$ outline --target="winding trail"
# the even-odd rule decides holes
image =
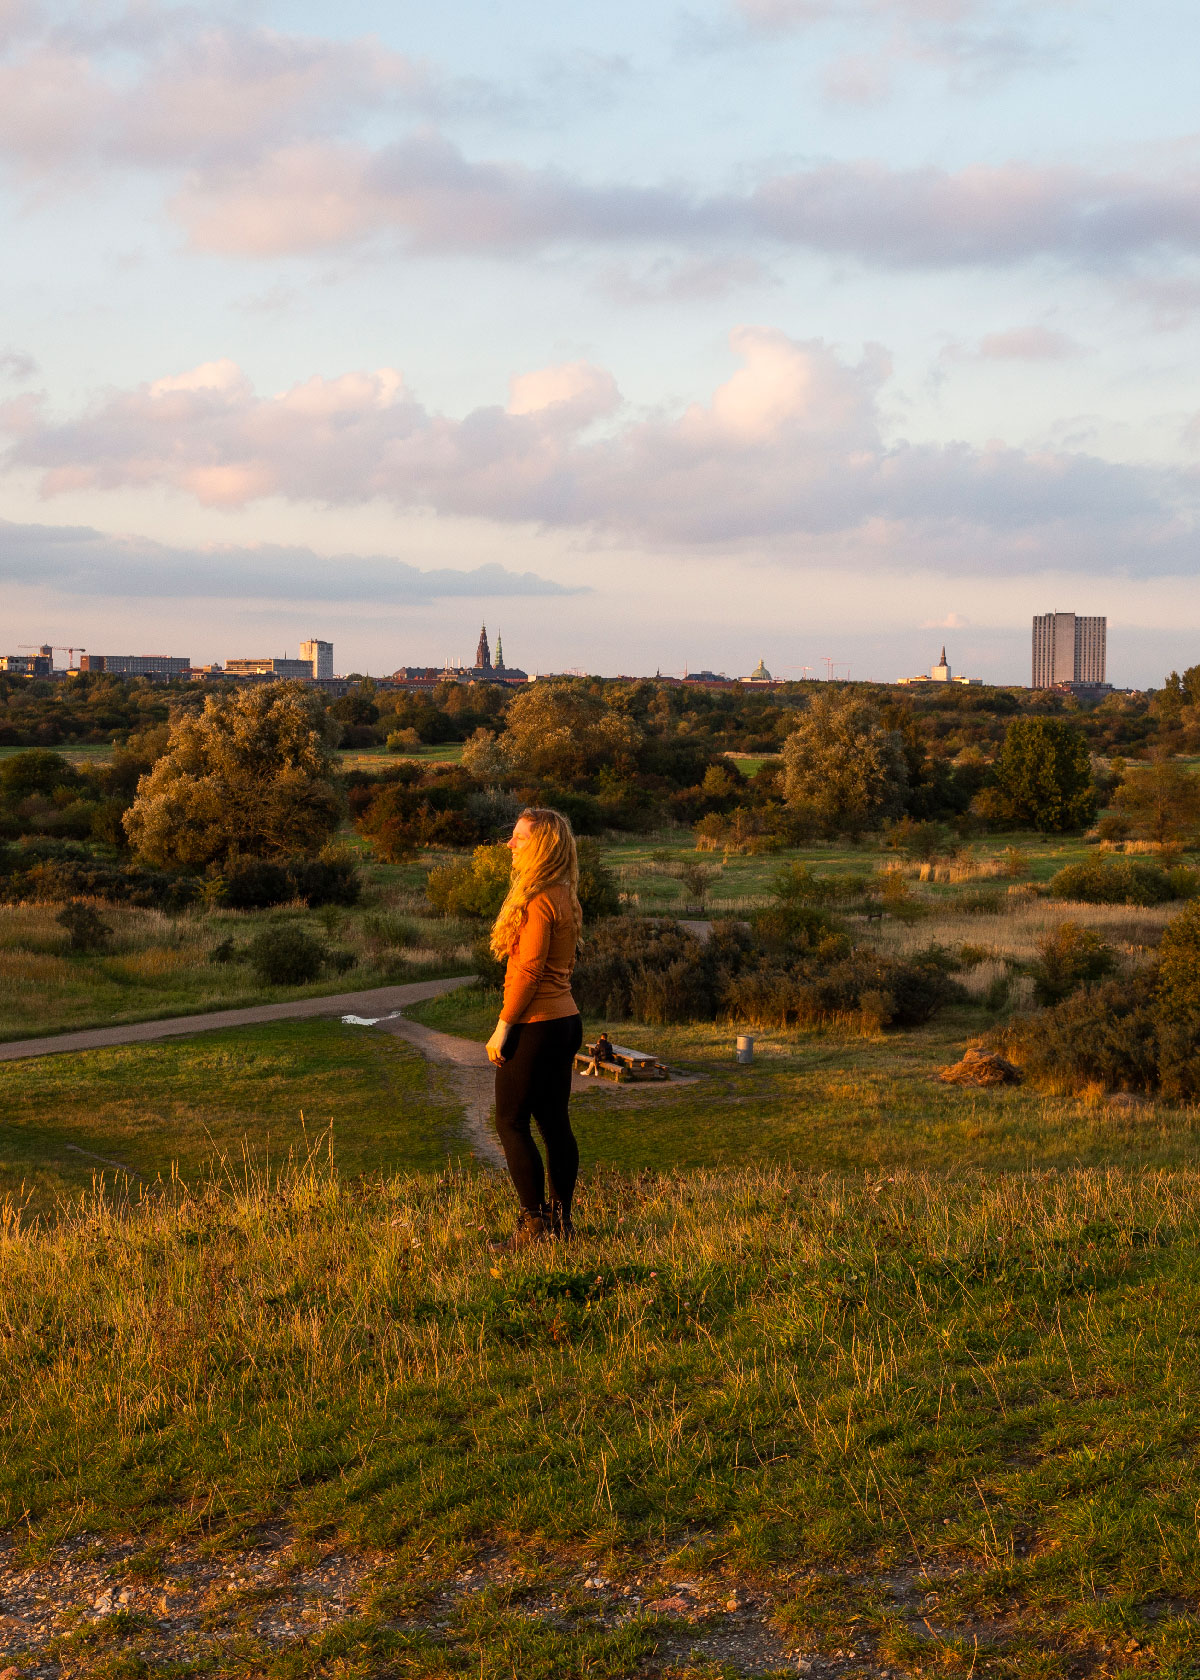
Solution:
[[[506,1163],[493,1125],[494,1075],[482,1043],[432,1029],[402,1015],[403,1009],[473,983],[475,976],[462,976],[354,992],[57,1034],[45,1037],[0,1043],[0,1062],[158,1041],[168,1038],[287,1020],[338,1017],[365,1028],[377,1028],[404,1039],[430,1062],[447,1068],[455,1095],[462,1104],[464,1137],[481,1163],[502,1170]],[[661,1084],[641,1084],[630,1088],[574,1075],[573,1092],[603,1090],[619,1101],[632,1088],[643,1096],[671,1088]],[[695,1083],[695,1076],[674,1074],[672,1085]]]
[[[494,1104],[494,1073],[482,1043],[441,1032],[399,1015],[373,1023],[379,1028],[403,1039],[421,1052],[427,1060],[447,1066],[464,1112],[463,1130],[472,1150],[481,1161],[495,1168],[505,1168],[504,1156],[492,1124]]]
[[[411,1004],[430,999],[473,982],[475,976],[463,976],[347,993],[92,1029],[65,1032],[51,1036],[0,1043],[0,1062],[146,1042],[228,1028],[287,1020],[354,1014],[378,1017]]]

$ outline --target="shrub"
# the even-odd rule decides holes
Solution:
[[[871,882],[868,876],[856,873],[813,875],[805,864],[793,863],[779,870],[772,879],[769,889],[773,897],[782,904],[806,904],[828,906],[851,905],[865,898],[871,890]]]
[[[493,785],[480,788],[468,795],[466,811],[478,826],[481,837],[496,838],[507,836],[518,817],[521,805],[515,795],[505,788]]]
[[[362,888],[361,878],[352,859],[341,854],[315,857],[301,856],[287,860],[286,867],[290,880],[293,897],[300,899],[314,909],[329,905],[350,907],[359,901]]]
[[[511,855],[506,845],[498,843],[475,847],[472,857],[430,869],[426,879],[426,894],[432,906],[444,915],[472,916],[492,920],[496,916],[507,892],[511,876]]]
[[[1116,966],[1116,954],[1099,934],[1072,921],[1066,921],[1057,930],[1038,941],[1038,957],[1031,966],[1036,1001],[1044,1006],[1058,1003],[1080,988],[1108,977]]]
[[[1169,873],[1156,863],[1145,859],[1122,858],[1105,861],[1097,858],[1066,866],[1055,874],[1048,885],[1052,897],[1089,903],[1120,904],[1146,907],[1168,902],[1176,895],[1176,886]]]
[[[82,953],[100,951],[106,949],[113,930],[93,906],[82,903],[70,903],[54,919],[67,930],[69,947],[72,951]]]
[[[675,866],[673,873],[680,883],[689,902],[702,912],[712,885],[719,875],[719,870],[696,860],[685,860]]]
[[[596,841],[588,837],[579,837],[577,841],[579,868],[579,896],[585,927],[604,918],[619,915],[621,908],[616,878],[604,863],[600,847]]]
[[[935,946],[905,961],[893,961],[866,951],[848,953],[828,965],[810,958],[789,970],[773,970],[765,966],[750,968],[729,980],[725,1001],[732,1017],[760,1027],[804,1026],[852,1016],[872,1027],[924,1025],[945,1004],[962,996],[962,988],[949,976],[947,955]]]
[[[248,943],[246,953],[260,983],[264,985],[302,985],[318,979],[329,955],[321,944],[300,926],[286,924],[277,924],[262,930]]]
[[[1097,1083],[1107,1089],[1156,1090],[1159,1083],[1158,1019],[1156,974],[1150,969],[1079,990],[1054,1007],[1015,1021],[1003,1041],[1035,1080],[1070,1089]]]
[[[430,869],[426,882],[426,893],[432,905],[444,915],[463,915],[493,920],[506,894],[511,877],[511,855],[506,844],[498,843],[476,847],[471,858]],[[620,903],[616,880],[604,864],[598,844],[586,837],[577,841],[580,868],[579,895],[585,925],[619,913]]]
[[[398,753],[411,753],[419,749],[422,743],[420,736],[415,728],[409,727],[389,732],[386,737],[386,747],[389,752]]]
[[[225,965],[239,960],[240,955],[232,936],[227,936],[212,948],[209,954],[209,962],[218,965]]]
[[[992,915],[1001,914],[1008,909],[1010,901],[1007,894],[995,889],[978,888],[963,892],[955,899],[954,904],[956,908],[968,914]]]
[[[364,917],[361,925],[363,934],[369,943],[378,948],[390,949],[410,947],[417,944],[420,936],[416,923],[406,918],[388,914],[374,914]]]
[[[1194,1101],[1200,1094],[1200,904],[1191,905],[1172,920],[1164,933],[1157,963],[1118,979],[1083,987],[1056,1005],[1012,1023],[1007,1040],[1035,1077],[1073,1089],[1085,1084],[1156,1092],[1172,1100]]]
[[[362,882],[352,862],[340,857],[326,859],[300,857],[276,861],[257,859],[237,859],[222,871],[209,875],[209,896],[211,901],[230,909],[245,910],[262,909],[298,900],[315,909],[328,904],[350,905],[358,901]]]
[[[8,850],[0,864],[0,899],[9,902],[60,902],[84,897],[177,913],[199,899],[199,883],[192,877],[112,863],[95,857],[83,848],[41,841]]]
[[[246,859],[238,862],[219,874],[209,876],[209,900],[231,909],[255,910],[286,903],[294,897],[291,880],[283,864],[257,859]]]
[[[503,986],[507,966],[492,954],[488,937],[484,936],[472,944],[472,966],[479,986],[489,991],[500,990]]]
[[[81,780],[80,775],[66,758],[50,749],[34,748],[13,755],[0,764],[0,798],[12,801],[21,800],[33,794],[51,795],[60,788],[75,788]]]
[[[410,767],[420,775],[420,781],[398,778],[375,784],[365,803],[359,798],[352,799],[352,807],[359,812],[356,827],[369,838],[384,861],[394,863],[411,856],[417,847],[432,845],[468,845],[480,841],[480,824],[468,809],[468,800],[479,786],[467,772],[456,766],[438,766],[421,774],[418,766]]]
[[[887,843],[891,848],[902,851],[911,858],[926,862],[953,852],[958,844],[957,839],[945,824],[933,821],[918,821],[906,816],[888,830]]]
[[[710,939],[704,943],[674,921],[615,918],[600,923],[594,934],[586,940],[573,979],[573,991],[583,1010],[615,1020],[636,1019],[653,1025],[715,1018],[730,974],[739,969],[751,946],[748,931],[734,923],[715,923]]]

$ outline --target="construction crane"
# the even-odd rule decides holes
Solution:
[[[76,651],[82,653],[88,651],[83,647],[78,648],[65,646],[42,644],[19,644],[20,647],[32,649],[40,653],[52,655],[54,651],[67,651],[69,656],[68,669],[74,668],[74,658]]]

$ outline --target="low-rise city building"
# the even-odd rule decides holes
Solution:
[[[82,653],[80,659],[79,670],[87,672],[124,676],[167,677],[190,675],[191,660],[183,656],[141,655],[105,655]]]
[[[27,677],[49,677],[53,675],[52,655],[41,653],[32,654],[17,653],[0,656],[0,672]]]
[[[908,685],[934,683],[953,684],[967,686],[982,686],[982,679],[963,675],[955,676],[948,662],[944,644],[939,661],[931,667],[928,673],[898,680],[898,685]]]
[[[311,679],[315,675],[312,660],[281,657],[265,657],[261,658],[232,658],[225,661],[225,674],[229,676],[245,676],[270,677],[277,680],[298,679]]]

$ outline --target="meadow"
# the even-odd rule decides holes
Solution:
[[[0,1571],[92,1572],[125,1606],[99,1616],[69,1590],[34,1642],[0,1619],[0,1657],[30,1676],[488,1679],[730,1680],[748,1674],[1032,1680],[1200,1677],[1200,1411],[1200,1117],[1194,1109],[1100,1092],[1064,1098],[1021,1085],[979,1091],[938,1083],[937,1072],[1028,994],[1018,972],[1045,933],[1070,918],[1100,929],[1130,964],[1145,960],[1176,910],[1058,904],[1028,890],[1086,847],[1022,836],[1017,876],[1005,838],[948,881],[906,864],[907,908],[857,929],[883,949],[969,945],[968,1000],[903,1033],[813,1027],[758,1035],[753,1063],[735,1063],[729,1023],[618,1029],[689,1078],[661,1088],[587,1089],[572,1105],[583,1161],[576,1244],[505,1259],[485,1247],[512,1219],[508,1184],[471,1157],[447,1077],[389,1034],[330,1021],[289,1022],[0,1067]],[[147,962],[146,992],[125,983],[122,1007],[147,1006],[156,951],[180,950],[179,973],[226,977],[203,953],[230,927],[240,939],[257,918],[124,912],[108,957],[62,957],[48,910],[0,910],[0,958],[58,960],[78,979],[78,1009],[106,1007],[113,965]],[[360,966],[315,991],[364,986],[386,961],[462,973],[473,925],[430,918],[420,892],[425,861],[369,871],[364,905],[345,912],[282,911],[361,951]],[[605,848],[641,911],[687,912],[671,869],[697,855],[677,833]],[[898,861],[875,847],[813,848],[726,863],[730,909],[760,903],[780,862],[869,873]],[[409,1010],[432,1027],[482,1040],[495,1022],[496,995],[470,987]],[[379,942],[390,917],[417,929],[417,944]],[[347,1581],[337,1613],[310,1579]]]
[[[493,1177],[456,1171],[348,1183],[317,1162],[270,1181],[259,1174],[129,1201],[88,1194],[49,1231],[7,1220],[3,1233],[0,1520],[30,1565],[82,1534],[93,1559],[124,1537],[109,1577],[131,1607],[111,1616],[64,1615],[39,1653],[64,1674],[152,1675],[184,1555],[229,1560],[188,1633],[190,1660],[169,1672],[237,1676],[728,1677],[738,1673],[1048,1677],[1196,1675],[1198,1288],[1197,1173],[1081,1170],[823,1175],[787,1167],[590,1177],[584,1236],[576,1248],[490,1266],[481,1239],[507,1218],[506,1191]],[[282,1643],[256,1632],[269,1592],[245,1576],[248,1547],[283,1530],[293,1568],[352,1552],[364,1561],[352,1617],[297,1629]],[[747,1669],[707,1654],[755,1618],[774,1658]]]

